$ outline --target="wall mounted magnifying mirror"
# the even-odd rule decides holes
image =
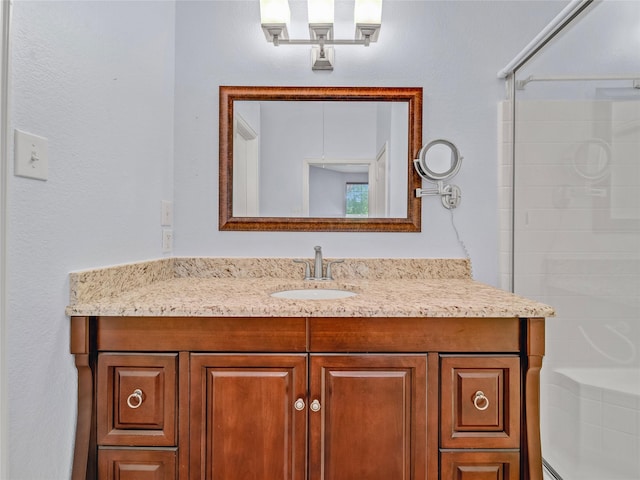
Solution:
[[[268,231],[367,231],[420,232],[421,206],[413,193],[421,181],[411,164],[420,149],[422,133],[422,88],[308,87],[244,87],[220,86],[219,230]]]
[[[439,139],[430,142],[421,148],[417,158],[414,161],[414,166],[416,170],[422,178],[437,185],[436,189],[427,189],[417,188],[415,191],[416,197],[435,195],[441,196],[442,203],[444,207],[449,209],[456,208],[459,204],[461,196],[461,191],[458,186],[443,183],[456,175],[460,169],[463,158],[454,144],[447,140]]]

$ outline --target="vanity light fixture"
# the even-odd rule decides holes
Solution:
[[[355,30],[355,39],[333,39],[334,11],[334,0],[307,0],[308,10],[309,39],[290,39],[288,35],[288,25],[290,21],[290,15],[289,0],[260,0],[261,18],[261,24],[266,40],[277,46],[285,44],[294,45],[312,45],[312,70],[333,70],[334,58],[334,48],[327,45],[361,45],[368,46],[372,42],[377,42],[381,25],[382,0],[355,0],[354,16]]]

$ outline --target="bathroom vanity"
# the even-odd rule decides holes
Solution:
[[[301,267],[286,259],[169,259],[77,273],[71,275],[71,348],[78,370],[78,414],[73,479],[305,479],[314,480],[465,479],[542,480],[539,426],[539,372],[544,351],[544,317],[553,315],[552,308],[472,281],[467,260],[349,260],[335,266],[335,282],[303,281]],[[272,298],[271,292],[293,289],[346,289],[356,296],[330,300]]]

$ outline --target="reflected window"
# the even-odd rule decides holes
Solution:
[[[348,217],[369,217],[369,184],[361,182],[347,182],[346,185],[345,195],[346,215]]]

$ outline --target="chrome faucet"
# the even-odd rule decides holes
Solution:
[[[314,268],[314,280],[320,280],[324,279],[323,270],[323,263],[322,250],[321,246],[314,246],[315,253]]]
[[[312,277],[311,272],[311,268],[309,260],[292,260],[296,263],[301,263],[305,264],[305,271],[304,280],[333,280],[332,274],[331,265],[335,263],[341,263],[345,261],[343,259],[327,262],[326,276],[323,271],[323,259],[321,246],[315,246],[314,249],[315,253],[314,264],[314,273]]]

